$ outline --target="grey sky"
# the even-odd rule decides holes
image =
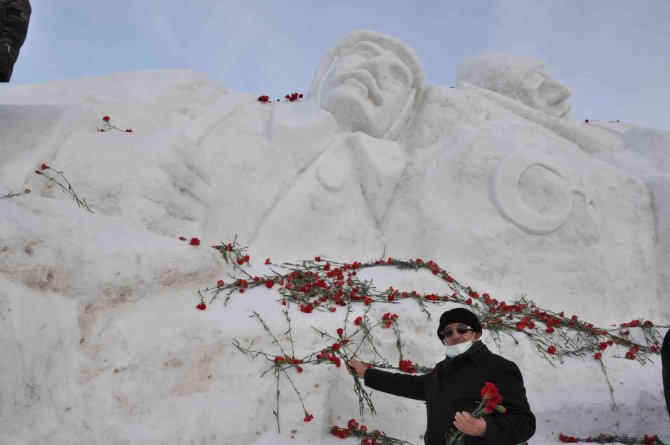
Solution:
[[[33,11],[28,38],[14,71],[13,84],[102,75],[117,72],[152,69],[187,68],[202,72],[234,90],[279,98],[292,91],[307,93],[313,74],[323,55],[343,35],[357,29],[369,29],[393,35],[408,43],[421,59],[431,85],[453,85],[458,64],[469,57],[486,52],[509,52],[541,58],[557,79],[572,88],[573,115],[579,119],[621,120],[670,130],[670,10],[669,0],[554,0],[464,1],[432,0],[340,1],[300,0],[197,0],[187,1],[150,0],[31,0]]]

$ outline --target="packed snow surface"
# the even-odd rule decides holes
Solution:
[[[275,379],[262,358],[251,359],[233,347],[233,339],[275,355],[280,353],[253,313],[258,313],[280,340],[288,342],[286,320],[277,290],[260,287],[197,311],[198,291],[239,273],[209,246],[238,239],[251,256],[250,276],[272,273],[264,258],[278,264],[321,256],[334,261],[372,260],[381,257],[433,259],[462,283],[502,300],[525,296],[543,308],[569,313],[603,327],[641,317],[666,326],[670,320],[670,220],[669,133],[620,123],[575,123],[564,110],[546,107],[548,71],[541,67],[541,81],[519,98],[470,83],[477,75],[463,75],[457,88],[426,86],[417,57],[399,41],[363,31],[338,44],[319,67],[310,97],[294,102],[259,102],[255,96],[233,92],[202,75],[188,71],[139,72],[42,84],[0,87],[0,196],[30,188],[31,193],[0,201],[0,444],[325,444],[348,443],[328,434],[331,425],[345,425],[352,416],[395,437],[421,444],[426,412],[422,403],[373,392],[377,415],[360,417],[351,378],[341,366],[310,366],[291,376],[314,420],[303,422],[304,410],[286,379],[281,382],[279,433],[277,429]],[[657,434],[668,442],[670,429],[662,393],[660,358],[646,365],[620,358],[626,350],[604,354],[606,376],[596,360],[567,359],[553,366],[539,356],[526,336],[503,337],[500,351],[486,330],[482,341],[519,365],[538,426],[531,444],[558,444],[558,433],[586,436],[603,432],[634,435]],[[428,305],[431,320],[414,302],[372,305],[369,316],[377,320],[388,310],[399,314],[405,354],[415,362],[431,365],[443,359],[444,349],[434,334],[438,317],[449,305]],[[288,308],[297,357],[326,345],[314,328],[334,334],[348,311],[302,313],[294,304]],[[359,274],[381,288],[448,293],[447,284],[428,273],[375,267]],[[62,172],[95,213],[80,208],[54,184],[35,172],[44,163]],[[382,330],[375,335],[386,358],[398,360],[393,332]],[[123,131],[102,132],[104,115]],[[513,64],[513,57],[488,57],[487,63]],[[363,314],[366,307],[354,305],[349,318]],[[202,240],[199,246],[189,245],[191,236]],[[510,71],[518,77],[524,66]]]

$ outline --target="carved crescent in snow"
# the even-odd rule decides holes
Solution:
[[[520,180],[524,173],[532,167],[537,166],[545,168],[563,179],[563,187],[566,192],[577,191],[566,168],[555,158],[539,155],[523,155],[514,154],[505,158],[498,167],[492,178],[491,191],[493,201],[502,215],[524,231],[535,234],[548,234],[560,228],[569,218],[573,209],[573,202],[571,198],[568,204],[557,213],[549,214],[540,213],[533,209],[527,207],[522,200],[519,189]]]

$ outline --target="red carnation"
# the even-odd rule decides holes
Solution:
[[[200,244],[200,240],[197,238],[193,237],[192,239],[191,237],[189,244],[193,246],[199,246]]]
[[[43,163],[42,162],[40,169],[43,171],[47,169],[48,168],[49,168],[47,164]]]
[[[204,311],[206,308],[207,307],[205,303],[203,302],[199,303],[196,307],[198,309]]]
[[[271,289],[273,287],[274,283],[275,282],[271,279],[267,279],[265,282],[265,286],[269,289]]]
[[[502,397],[499,393],[498,389],[496,385],[490,382],[486,382],[484,386],[481,390],[481,396],[485,401],[486,405],[484,409],[485,413],[489,413],[493,412],[502,401]]]
[[[557,350],[555,346],[552,345],[548,347],[547,350],[548,353],[553,355],[554,354],[555,354]]]
[[[309,421],[313,420],[313,415],[311,414],[307,414],[304,418],[304,422],[311,422]]]
[[[271,264],[270,258],[267,258],[265,261],[265,265],[267,265]]]
[[[106,116],[108,115],[105,116],[101,119],[105,122],[109,122],[110,120],[110,116]]]
[[[217,286],[220,287],[224,286],[225,282],[224,284],[224,280],[221,280],[221,279],[217,281]]]
[[[644,445],[651,445],[655,444],[659,442],[658,436],[656,435],[649,436],[646,434],[645,433],[643,439]]]
[[[407,359],[408,360],[400,360],[399,363],[399,367],[402,371],[407,373],[412,374],[416,372],[416,366],[411,360]]]

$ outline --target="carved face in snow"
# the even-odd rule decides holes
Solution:
[[[409,48],[392,38],[376,33],[359,31],[348,36],[325,58],[316,74],[310,94],[319,102],[322,107],[333,115],[342,129],[349,131],[361,131],[375,137],[390,139],[394,139],[404,127],[411,115],[423,77],[419,72],[418,61]]]
[[[533,58],[523,56],[507,54],[486,54],[474,57],[461,64],[458,69],[457,83],[465,82],[483,88],[491,90],[521,102],[531,107],[556,117],[567,117],[571,109],[570,99],[570,90],[565,86],[555,81],[549,72],[541,61]]]
[[[564,117],[568,115],[571,109],[570,97],[571,95],[570,90],[565,86],[553,80],[548,70],[543,66],[536,69],[525,77],[519,86],[517,96],[521,102],[529,106],[557,117]]]

